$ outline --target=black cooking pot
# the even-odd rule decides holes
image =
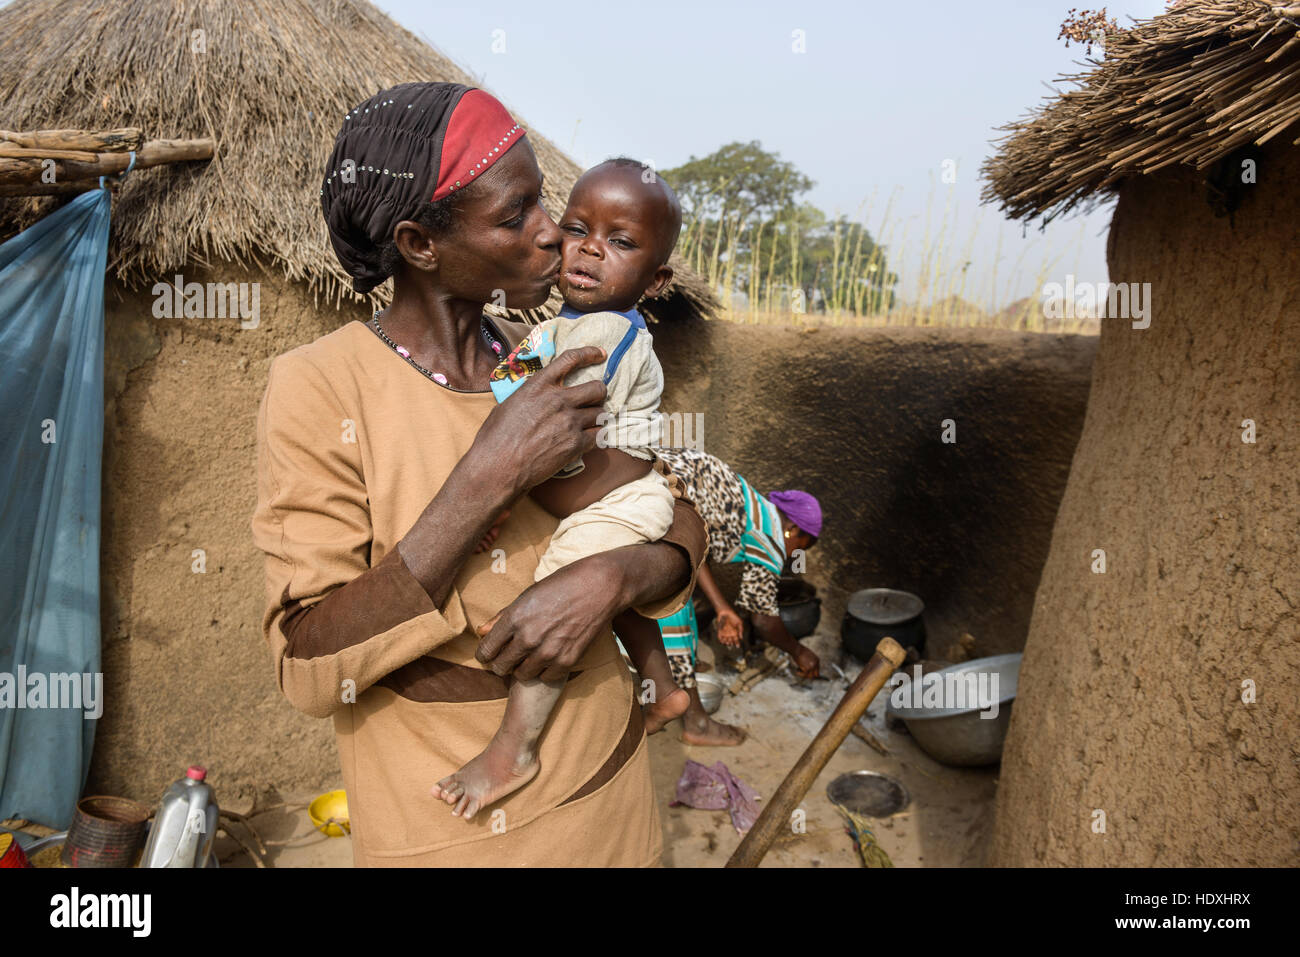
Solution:
[[[893,589],[877,588],[858,591],[850,597],[841,628],[842,643],[851,654],[865,662],[875,652],[878,642],[885,637],[891,637],[905,649],[911,647],[917,650],[918,655],[923,654],[926,636],[923,619],[924,604],[917,595]]]
[[[797,577],[783,576],[778,585],[778,605],[781,619],[790,635],[797,639],[810,635],[815,631],[820,619],[821,607],[821,599],[816,596],[816,587]]]

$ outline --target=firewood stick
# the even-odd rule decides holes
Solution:
[[[255,868],[265,868],[266,866],[262,858],[250,844],[247,839],[231,829],[228,825],[223,823],[218,828],[218,833],[224,833],[239,845],[248,855],[253,860]]]
[[[871,733],[862,727],[860,723],[855,722],[851,729],[851,733],[863,741],[879,753],[886,756],[890,753],[885,745]]]
[[[790,816],[814,781],[897,667],[905,660],[906,652],[893,638],[885,637],[878,643],[876,651],[843,697],[833,713],[788,774],[727,863],[727,867],[757,867],[777,836],[789,826]]]
[[[171,163],[211,159],[215,149],[214,141],[210,138],[191,140],[157,140],[146,143],[136,153],[135,169],[140,169]],[[97,153],[95,162],[80,162],[72,160],[55,161],[55,181],[89,179],[104,175],[115,175],[124,172],[130,164],[130,154],[126,152]],[[14,185],[39,182],[46,168],[40,159],[0,158],[0,185]]]
[[[77,130],[44,130],[21,132],[0,130],[0,139],[24,148],[82,151],[94,153],[139,150],[144,141],[142,130],[138,128],[124,128],[97,132]]]

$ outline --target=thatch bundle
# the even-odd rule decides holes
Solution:
[[[350,293],[350,283],[331,251],[319,206],[320,175],[342,118],[354,104],[384,87],[413,80],[475,83],[462,69],[363,0],[191,0],[17,0],[0,10],[0,128],[13,130],[143,128],[146,137],[215,138],[218,152],[210,163],[181,164],[131,173],[115,203],[110,271],[129,286],[149,285],[185,264],[205,266],[223,261],[276,269],[336,302]],[[547,181],[544,204],[553,215],[559,214],[580,168],[531,127],[528,133]],[[678,278],[670,294],[646,310],[661,316],[713,310],[714,296],[683,263],[675,263]],[[48,211],[53,199],[0,201],[0,234],[8,235]],[[380,301],[388,295],[388,283],[377,292]]]
[[[1012,218],[1042,216],[1045,221],[1114,189],[1122,179],[1181,163],[1201,170],[1243,147],[1262,144],[1278,136],[1300,136],[1300,5],[1279,6],[1258,0],[1189,0],[1167,12],[1107,38],[1104,61],[1091,61],[1091,72],[1065,78],[1083,85],[1063,94],[1023,120],[1002,128],[1010,132],[983,171],[988,180],[983,199],[996,202]]]

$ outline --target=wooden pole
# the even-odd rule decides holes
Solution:
[[[0,185],[0,198],[60,195],[73,195],[100,188],[99,181],[95,180],[81,180],[51,184],[34,184]],[[116,193],[119,184],[116,180],[106,180],[105,187]]]
[[[728,861],[726,867],[757,867],[777,836],[789,826],[790,816],[814,781],[897,667],[905,661],[906,651],[893,639],[887,636],[878,643],[876,651],[841,700],[837,707],[765,806],[758,819]]]
[[[95,153],[139,150],[144,142],[142,130],[137,128],[126,128],[99,132],[75,130],[51,130],[20,132],[0,130],[0,141],[5,141],[24,148],[78,151]]]
[[[147,168],[171,163],[212,159],[215,148],[214,140],[209,138],[190,140],[156,140],[145,143],[136,153],[135,169]],[[105,152],[95,154],[92,163],[73,160],[55,160],[54,169],[55,182],[96,179],[103,175],[115,175],[124,172],[130,164],[130,152]],[[0,156],[0,185],[11,186],[27,183],[39,183],[46,167],[42,159],[55,159],[51,157],[16,158]]]
[[[95,162],[99,155],[95,152],[80,151],[74,150],[27,148],[8,142],[0,141],[0,157],[34,159],[38,161],[45,159],[68,160],[74,160],[84,162]]]

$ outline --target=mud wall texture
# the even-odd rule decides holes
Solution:
[[[1122,320],[1104,319],[1087,416],[1039,588],[1002,767],[992,861],[1000,865],[1293,866],[1300,860],[1300,755],[1295,677],[1300,670],[1298,529],[1300,525],[1300,195],[1300,150],[1282,144],[1260,155],[1258,182],[1231,219],[1214,217],[1200,176],[1181,171],[1136,178],[1123,186],[1112,224],[1108,264],[1112,279],[1152,283],[1152,325],[1143,331]],[[1105,574],[1092,572],[1094,548],[1106,550]],[[1243,442],[1247,418],[1255,423],[1255,442]]]
[[[809,572],[827,598],[826,615],[838,621],[848,592],[871,584],[915,589],[928,600],[930,632],[939,640],[970,630],[985,654],[1021,648],[1053,520],[1082,423],[1095,338],[974,331],[795,330],[700,323],[657,327],[657,342],[669,383],[666,408],[704,412],[705,446],[735,464],[760,490],[800,484],[823,498],[829,528],[810,558]],[[335,785],[339,771],[331,723],[298,714],[280,695],[259,626],[263,600],[262,562],[248,530],[255,499],[255,418],[271,358],[363,314],[359,306],[340,311],[273,277],[224,269],[218,275],[186,270],[185,281],[261,282],[259,327],[241,330],[238,319],[154,318],[152,292],[127,293],[111,282],[108,294],[102,610],[106,705],[98,729],[89,792],[123,794],[150,803],[191,763],[207,764],[220,800],[235,807],[275,791],[302,792]],[[940,443],[941,421],[955,419],[957,444]]]
[[[244,330],[237,318],[155,319],[151,292],[129,293],[110,281],[106,299],[106,396],[101,602],[105,711],[98,725],[88,793],[120,794],[154,804],[168,781],[180,777],[191,762],[207,765],[219,802],[235,806],[272,787],[311,789],[335,783],[339,773],[331,722],[311,719],[292,709],[276,687],[271,659],[260,632],[264,587],[261,555],[252,543],[249,525],[256,498],[255,419],[272,357],[330,331],[354,313],[316,304],[300,288],[273,277],[224,269],[214,275],[186,269],[184,281],[260,282],[258,327]]]
[[[927,655],[940,655],[963,631],[975,636],[978,656],[1022,649],[1053,523],[1082,423],[1096,338],[975,329],[797,328],[710,322],[655,326],[656,349],[666,374],[665,411],[702,415],[704,449],[733,465],[759,492],[795,487],[814,493],[823,505],[825,529],[808,558],[807,574],[823,598],[822,622],[837,633],[848,595],[864,587],[896,587],[919,594],[926,603]],[[945,420],[951,420],[955,442],[944,443]]]

